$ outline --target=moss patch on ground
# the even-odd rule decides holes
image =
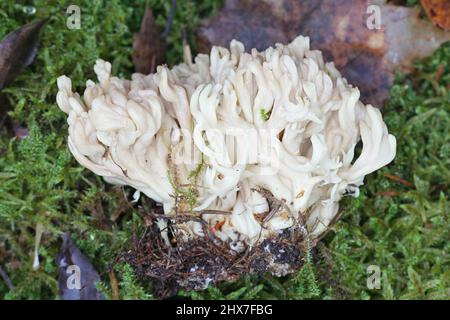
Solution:
[[[132,33],[138,30],[146,1],[119,0],[103,1],[82,0],[77,2],[81,9],[82,30],[69,30],[66,26],[65,8],[73,2],[35,0],[32,5],[38,10],[32,16],[26,8],[30,1],[1,1],[0,6],[0,39],[16,28],[32,20],[51,15],[49,23],[41,32],[41,46],[35,63],[2,92],[10,108],[9,116],[29,129],[29,137],[23,140],[11,138],[4,127],[0,128],[0,265],[8,274],[15,287],[12,291],[0,279],[0,299],[55,299],[58,291],[56,258],[62,232],[70,231],[78,246],[91,259],[104,281],[99,286],[107,297],[111,297],[109,274],[114,258],[142,231],[143,222],[137,211],[124,203],[124,196],[132,194],[132,190],[106,185],[102,179],[77,165],[66,146],[67,127],[64,115],[55,104],[56,78],[63,73],[71,77],[75,88],[83,88],[86,78],[94,78],[92,67],[98,57],[112,62],[114,75],[131,76],[131,49]],[[311,254],[306,265],[294,276],[282,278],[249,276],[235,283],[225,283],[201,292],[180,292],[179,295],[198,299],[319,298],[423,299],[449,298],[450,278],[449,219],[450,143],[450,44],[446,43],[431,57],[417,63],[415,72],[411,76],[399,75],[383,112],[386,122],[398,141],[398,155],[393,163],[368,177],[359,198],[346,198],[342,205],[343,217],[333,230]],[[181,29],[186,28],[194,48],[193,31],[201,18],[214,13],[219,7],[221,0],[180,1],[168,39],[167,61],[171,64],[181,60]],[[121,299],[151,299],[153,290],[152,284],[136,278],[128,265],[114,265],[114,270],[119,280]],[[382,273],[381,290],[369,290],[366,285],[368,265],[378,265]],[[36,272],[32,270],[35,230],[39,223],[46,229],[39,247],[41,266]],[[158,23],[164,26],[170,11],[169,1],[151,0]],[[396,176],[411,183],[395,181]],[[119,217],[111,222],[110,217]]]

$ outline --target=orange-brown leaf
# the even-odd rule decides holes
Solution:
[[[417,10],[393,5],[379,5],[381,16],[380,28],[371,29],[367,28],[367,21],[370,16],[367,12],[369,0],[337,0],[331,1],[307,0],[227,0],[219,15],[204,21],[197,34],[198,44],[200,52],[208,52],[213,45],[228,46],[232,39],[236,39],[244,43],[247,49],[255,48],[262,50],[278,42],[287,43],[299,35],[310,36],[311,47],[322,51],[326,60],[335,62],[337,67],[348,81],[360,89],[362,101],[380,107],[389,94],[393,81],[395,71],[400,70],[408,71],[415,59],[428,56],[443,42],[450,40],[450,34],[436,28],[427,20],[420,19]]]
[[[429,18],[433,21],[434,24],[446,30],[450,30],[450,0],[421,0],[422,5]]]

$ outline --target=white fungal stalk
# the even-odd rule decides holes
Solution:
[[[88,79],[83,97],[72,91],[70,79],[63,75],[58,80],[57,104],[68,115],[69,133],[69,148],[79,163],[112,183],[131,186],[163,205],[165,214],[170,215],[177,211],[200,216],[217,236],[239,251],[244,243],[251,245],[285,229],[305,222],[310,239],[317,238],[326,230],[338,211],[338,202],[345,193],[356,195],[366,175],[388,164],[395,156],[396,140],[387,130],[379,110],[359,101],[359,90],[349,85],[331,63],[324,63],[321,52],[309,49],[309,38],[300,36],[287,46],[279,44],[262,52],[245,53],[243,44],[232,40],[230,50],[215,46],[209,55],[198,54],[193,64],[189,61],[171,68],[161,65],[153,75],[134,74],[131,81],[112,77],[110,63],[98,60],[94,68],[99,80],[98,85]],[[201,224],[197,220],[177,225],[187,239],[193,236],[204,236]],[[355,146],[362,140],[361,155],[354,161]],[[166,219],[158,223],[164,229]]]

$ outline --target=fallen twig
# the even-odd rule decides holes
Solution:
[[[398,196],[399,194],[399,192],[393,191],[381,191],[383,192],[378,192],[374,195],[380,196],[384,196],[391,197]]]
[[[398,182],[408,187],[413,187],[414,185],[414,184],[404,179],[397,176],[390,174],[387,173],[383,174],[385,177],[393,181]]]
[[[12,290],[14,289],[14,286],[11,280],[5,270],[0,265],[0,275],[9,289]]]
[[[167,20],[165,28],[162,34],[161,33],[161,38],[165,38],[168,34],[170,31],[171,27],[173,23],[173,19],[175,14],[176,4],[176,0],[172,0],[171,3],[170,11],[169,13],[168,20]]]
[[[113,270],[112,269],[109,271],[110,285],[111,283],[112,296],[112,300],[120,300],[120,298],[119,287],[117,278]]]

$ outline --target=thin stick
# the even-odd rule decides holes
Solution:
[[[13,290],[14,288],[14,286],[11,280],[5,270],[0,266],[0,275],[3,279],[5,283],[10,290]]]
[[[167,22],[164,30],[162,34],[161,33],[161,38],[165,38],[168,34],[170,32],[171,26],[172,26],[175,13],[176,4],[176,0],[172,0],[169,14]]]
[[[112,269],[109,271],[110,285],[111,283],[112,296],[112,300],[120,300],[120,297],[118,281],[114,271]]]
[[[408,187],[413,187],[414,185],[414,184],[404,179],[397,176],[390,174],[387,173],[383,174],[385,177],[393,181],[398,182]]]

